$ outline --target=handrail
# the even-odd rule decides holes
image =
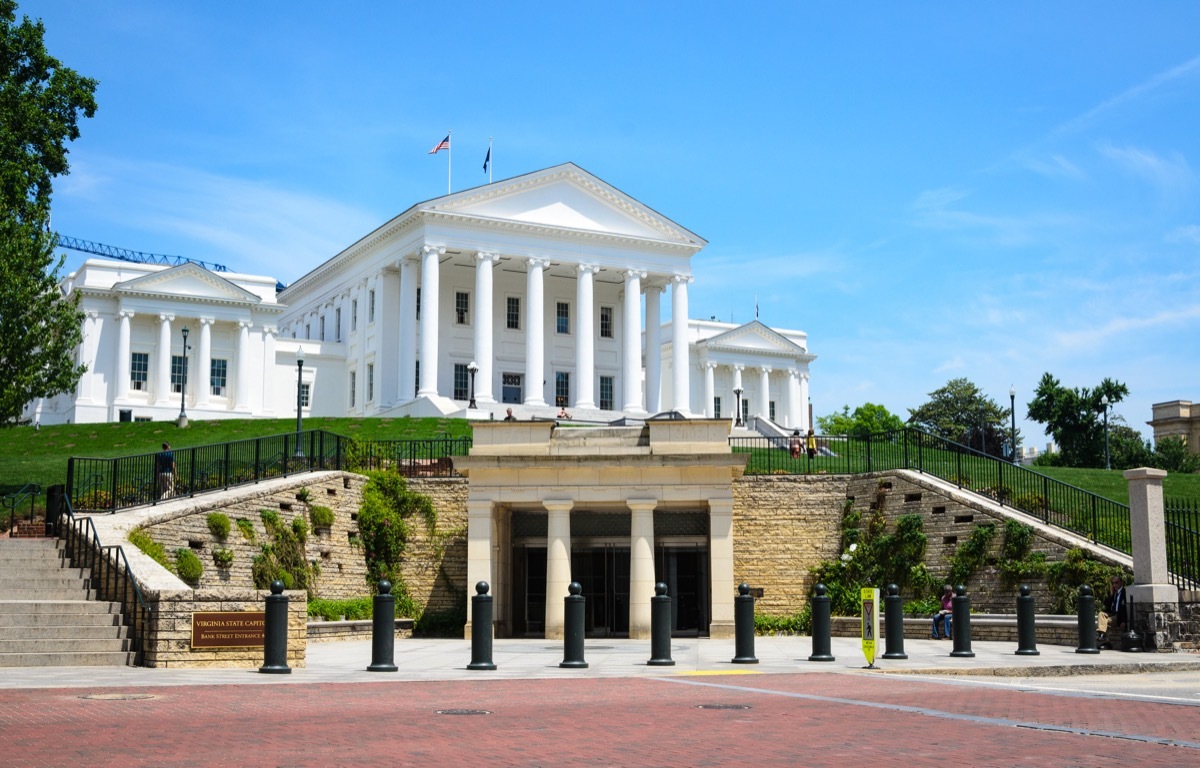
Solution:
[[[18,490],[2,497],[3,504],[10,510],[8,530],[12,531],[15,526],[16,516],[15,512],[18,505],[26,499],[30,499],[30,521],[34,516],[35,504],[36,497],[42,493],[42,487],[36,483],[28,483]]]

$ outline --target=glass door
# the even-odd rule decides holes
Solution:
[[[580,583],[585,600],[585,637],[627,637],[629,632],[630,550],[628,546],[606,543],[571,550],[572,580]]]

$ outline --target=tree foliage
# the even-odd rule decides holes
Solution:
[[[1058,447],[1062,465],[1069,467],[1104,467],[1104,397],[1108,399],[1110,418],[1110,457],[1112,447],[1111,408],[1130,393],[1123,383],[1105,377],[1096,388],[1067,388],[1048,372],[1040,380],[1033,399],[1028,404],[1028,418],[1045,426],[1045,433],[1053,439]]]
[[[0,425],[14,425],[27,401],[70,391],[86,368],[74,362],[74,350],[82,338],[81,319],[76,300],[64,297],[58,287],[58,274],[64,259],[54,257],[54,237],[48,231],[52,178],[69,172],[66,143],[79,137],[78,122],[80,116],[92,117],[96,108],[94,97],[96,82],[62,66],[43,46],[44,28],[40,21],[16,20],[16,0],[0,0]]]
[[[903,421],[882,405],[865,402],[851,413],[848,404],[841,410],[817,419],[818,427],[823,435],[848,435],[859,437],[902,429],[904,425]]]
[[[1012,411],[984,395],[982,391],[965,377],[950,380],[941,388],[929,393],[930,400],[917,408],[909,410],[909,423],[930,433],[984,452],[994,456],[1009,456]],[[1019,430],[1015,436],[1019,447],[1021,439]]]
[[[396,594],[402,593],[404,584],[401,571],[401,566],[410,533],[408,519],[415,515],[422,517],[428,529],[432,530],[436,523],[436,512],[429,497],[409,490],[403,478],[396,472],[373,471],[366,473],[369,479],[363,490],[362,501],[358,516],[359,530],[363,544],[367,570],[366,578],[370,587],[375,588],[381,578],[392,582]]]

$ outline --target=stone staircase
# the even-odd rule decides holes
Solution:
[[[120,604],[96,600],[88,576],[82,569],[67,568],[59,540],[44,538],[1,538],[0,543],[0,667],[67,666],[121,666],[133,664],[135,655],[120,613]]]

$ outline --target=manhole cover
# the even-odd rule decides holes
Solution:
[[[491,714],[491,711],[474,709],[444,709],[440,710],[436,710],[436,713],[442,715],[484,715]]]
[[[749,705],[737,704],[702,704],[695,707],[699,709],[716,710],[747,710],[751,708]]]
[[[81,699],[114,701],[137,700],[153,699],[157,696],[150,694],[111,693],[113,694],[88,694],[80,696]]]

